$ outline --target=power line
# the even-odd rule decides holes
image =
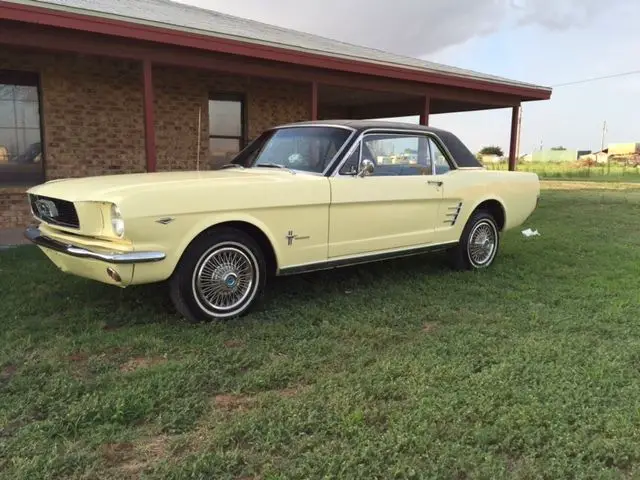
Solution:
[[[588,78],[580,80],[558,84],[551,86],[554,87],[558,87],[574,85],[579,84],[606,79],[628,76],[636,74],[640,74],[640,70],[631,71],[614,74],[597,77]]]

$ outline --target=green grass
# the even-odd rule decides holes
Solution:
[[[613,163],[608,166],[605,164],[599,164],[591,167],[567,163],[537,162],[519,162],[516,170],[537,173],[541,179],[567,179],[586,180],[602,182],[640,182],[640,168],[635,168],[631,166],[618,165]],[[507,170],[508,166],[506,162],[496,164],[489,163],[485,166],[491,170]]]
[[[164,290],[154,287],[119,290],[59,273],[31,246],[0,252],[0,325],[0,479],[101,478],[231,479],[382,478],[632,478],[640,476],[640,220],[640,190],[543,191],[541,207],[523,227],[537,228],[542,236],[526,239],[516,230],[505,235],[498,262],[487,272],[452,274],[439,256],[409,259],[278,280],[271,286],[263,310],[237,322],[191,326],[165,311]]]

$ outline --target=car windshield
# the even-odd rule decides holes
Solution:
[[[271,168],[286,168],[315,173],[322,173],[351,134],[350,130],[344,128],[311,126],[307,127],[284,127],[268,132],[257,140],[245,154],[241,154],[233,163],[242,165],[246,167]]]

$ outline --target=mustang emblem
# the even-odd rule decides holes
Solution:
[[[59,214],[58,210],[54,202],[50,200],[44,199],[40,199],[36,200],[35,205],[37,211],[41,217],[45,217],[52,218],[57,217]]]
[[[301,240],[308,239],[311,237],[307,236],[301,236],[294,234],[293,230],[289,230],[289,231],[285,238],[287,239],[288,246],[292,246],[294,240]]]

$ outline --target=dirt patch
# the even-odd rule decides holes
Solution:
[[[292,398],[297,396],[307,390],[309,387],[305,385],[298,385],[300,386],[296,386],[276,391],[278,395],[284,398]]]
[[[134,446],[130,443],[110,443],[102,446],[102,456],[107,463],[112,466],[118,466],[132,458],[134,455]]]
[[[126,373],[132,372],[144,368],[148,368],[157,365],[161,364],[166,363],[167,359],[163,357],[135,357],[123,364],[119,367],[120,371]]]
[[[169,439],[166,435],[160,435],[148,439],[144,442],[138,446],[136,450],[141,453],[148,458],[156,459],[161,458],[166,456]]]
[[[439,326],[437,323],[433,322],[428,322],[424,324],[422,328],[422,332],[429,334],[433,333],[437,330]]]
[[[13,365],[8,365],[4,367],[3,367],[1,371],[0,372],[0,379],[7,380],[13,377],[17,370],[17,366]]]
[[[222,394],[214,397],[214,405],[216,409],[227,411],[245,411],[252,407],[255,403],[255,398],[247,395],[236,395]]]
[[[69,355],[66,359],[72,362],[83,362],[87,361],[89,357],[88,354],[84,353],[74,353],[76,354]]]
[[[240,340],[228,340],[224,342],[224,346],[227,348],[233,349],[237,348],[241,348],[245,346],[244,342]]]
[[[102,445],[102,455],[105,461],[111,469],[119,472],[119,477],[132,478],[138,478],[140,474],[162,459],[166,457],[167,453],[169,438],[165,435],[160,435],[145,439],[137,444],[127,443],[114,443]]]

